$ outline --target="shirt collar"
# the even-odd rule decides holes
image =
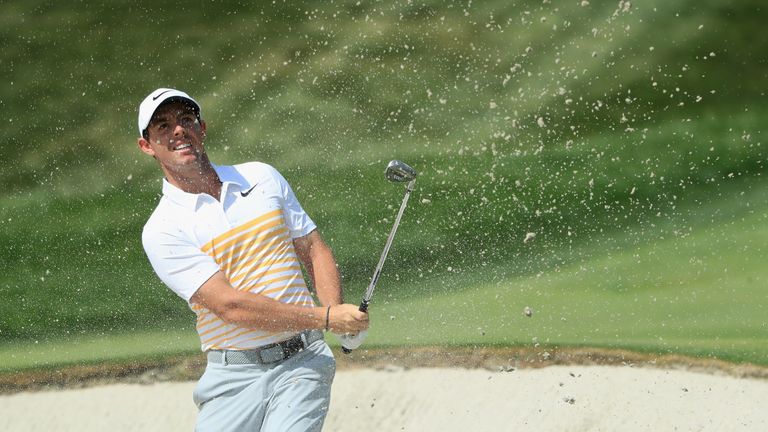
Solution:
[[[186,192],[167,181],[167,179],[163,178],[162,192],[164,196],[183,207],[196,210],[201,200],[208,195],[199,193],[198,194]],[[236,176],[230,176],[227,167],[221,167],[211,164],[222,182],[222,195],[225,195],[231,185],[237,185],[241,191],[246,186],[240,182]]]
[[[196,209],[198,201],[202,194],[194,194],[186,192],[171,183],[165,178],[163,178],[162,191],[164,197],[166,197],[180,206],[191,209]]]

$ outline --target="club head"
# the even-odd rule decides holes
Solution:
[[[385,171],[385,176],[387,180],[394,182],[408,182],[414,180],[417,174],[415,170],[404,162],[397,160],[391,160],[389,163]]]

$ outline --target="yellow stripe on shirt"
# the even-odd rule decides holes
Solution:
[[[282,210],[278,209],[267,213],[244,224],[234,229],[228,231],[216,237],[206,244],[201,248],[204,253],[211,255],[209,252],[217,245],[225,241],[233,235],[246,231],[254,227],[263,222],[273,218],[278,215],[282,216]]]
[[[281,218],[251,231],[245,232],[221,244],[216,246],[217,255],[211,255],[217,263],[232,261],[251,245],[261,243],[264,239],[283,234],[288,235],[288,230]]]
[[[273,271],[272,268],[288,270],[300,270],[301,266],[298,264],[295,256],[291,256],[286,258],[269,260],[259,263],[255,263],[259,268],[263,267],[269,269],[268,271],[263,271],[259,273],[254,273],[252,268],[246,269],[239,274],[229,278],[230,283],[234,286],[241,284],[241,281],[246,278],[249,280],[254,279]],[[285,267],[276,267],[281,264],[292,264]]]
[[[287,231],[285,234],[272,238],[265,244],[260,245],[241,255],[235,260],[219,264],[230,278],[238,273],[250,263],[255,260],[260,260],[272,254],[277,254],[289,250],[292,246],[288,239]]]

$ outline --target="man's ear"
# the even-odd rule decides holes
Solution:
[[[142,152],[149,155],[153,157],[155,156],[155,153],[150,144],[148,140],[142,137],[140,137],[137,142],[138,146]]]
[[[207,128],[206,124],[204,120],[200,119],[200,121],[202,136],[205,137],[206,135],[206,128]]]

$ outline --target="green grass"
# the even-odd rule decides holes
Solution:
[[[678,217],[662,219],[647,232],[655,237],[637,246],[631,236],[613,235],[594,238],[596,243],[571,249],[569,258],[559,257],[557,263],[542,263],[537,274],[513,276],[520,273],[504,262],[466,271],[452,270],[444,274],[399,281],[399,268],[408,263],[402,257],[389,262],[371,309],[373,323],[367,345],[373,347],[412,345],[582,347],[624,349],[657,354],[678,354],[768,365],[768,346],[766,342],[766,274],[763,266],[768,258],[768,187],[756,188],[748,193],[730,193],[720,204],[730,204],[729,211],[713,221],[702,218],[714,214],[711,205],[690,205],[682,208]],[[193,353],[199,348],[193,328],[160,331],[143,329],[130,333],[114,332],[93,337],[85,335],[39,341],[13,342],[0,348],[1,371],[59,367],[73,364],[124,361]],[[534,252],[530,260],[555,258]],[[534,310],[532,318],[522,315],[526,305]],[[692,228],[684,233],[678,229],[681,224]],[[733,185],[733,191],[740,190],[742,185]]]
[[[629,349],[666,354],[673,353],[710,357],[768,365],[768,346],[766,342],[768,296],[764,264],[768,258],[768,218],[765,203],[765,191],[757,191],[743,195],[733,194],[734,213],[713,224],[701,224],[686,232],[679,231],[667,219],[646,233],[655,238],[635,247],[615,246],[622,238],[597,238],[590,258],[544,270],[534,275],[521,277],[491,277],[515,271],[505,266],[486,268],[480,274],[460,275],[444,290],[432,284],[445,284],[445,279],[419,284],[428,295],[418,298],[379,298],[372,313],[378,319],[371,332],[371,340],[380,344],[399,345],[405,340],[414,345],[453,344],[532,345],[536,343],[562,347],[582,346]],[[700,218],[711,214],[712,209],[705,206],[688,210],[686,217]],[[525,317],[522,312],[527,305],[534,310],[532,318]],[[471,282],[484,279],[495,279],[479,285]],[[595,253],[596,248],[604,248],[605,254]]]
[[[69,338],[44,341],[33,340],[4,344],[0,349],[0,373],[36,369],[63,368],[74,365],[88,365],[106,362],[118,363],[147,359],[154,359],[183,354],[192,354],[199,351],[199,339],[192,328],[185,331],[142,331],[129,334],[112,333],[100,335],[74,336]]]
[[[7,84],[0,89],[4,128],[0,151],[0,340],[5,354],[26,346],[60,347],[97,339],[79,358],[50,356],[61,364],[109,357],[110,348],[131,333],[152,346],[155,335],[187,334],[192,312],[155,278],[141,248],[139,234],[161,191],[157,166],[136,149],[135,111],[139,101],[156,86],[177,86],[199,99],[209,128],[208,149],[215,163],[233,163],[257,158],[281,169],[337,254],[350,300],[360,297],[378,257],[403,190],[380,178],[387,160],[400,157],[419,169],[419,180],[377,294],[372,344],[530,344],[533,339],[558,346],[601,346],[684,353],[765,364],[765,251],[758,242],[765,237],[765,136],[767,64],[759,54],[768,50],[768,39],[752,37],[762,33],[764,6],[756,0],[726,6],[717,1],[650,1],[619,12],[615,3],[471,2],[280,2],[242,5],[207,3],[187,12],[148,2],[113,2],[80,7],[42,1],[9,1],[0,5],[0,75]],[[18,357],[13,367],[34,367],[34,357]],[[529,320],[519,313],[526,304],[536,311]],[[126,341],[138,355],[153,354]],[[522,243],[527,233],[536,233],[534,242]]]

